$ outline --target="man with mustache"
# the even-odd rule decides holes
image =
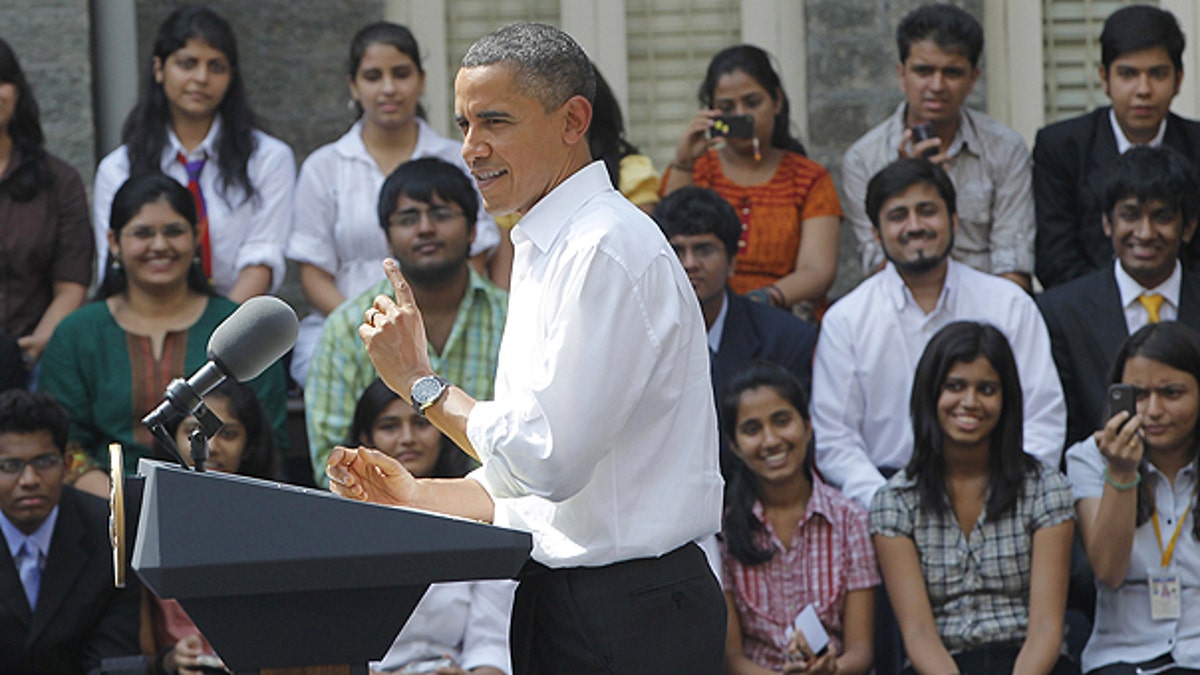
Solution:
[[[1037,278],[1047,288],[1112,265],[1114,248],[1101,223],[1105,183],[1118,157],[1135,145],[1171,146],[1194,163],[1200,162],[1200,123],[1170,113],[1170,104],[1179,92],[1183,77],[1182,56],[1186,39],[1172,13],[1145,4],[1119,9],[1107,18],[1101,37],[1100,79],[1111,104],[1081,116],[1052,124],[1040,130],[1035,141],[1033,181],[1037,223]],[[1185,266],[1200,258],[1200,243],[1194,239],[1182,248]]]
[[[952,251],[953,258],[976,269],[1010,279],[1028,290],[1034,263],[1034,219],[1030,180],[1030,154],[1019,134],[992,118],[965,105],[980,74],[978,63],[983,47],[983,30],[978,21],[963,9],[946,3],[921,6],[905,15],[895,32],[900,61],[896,65],[899,84],[906,98],[891,116],[865,134],[846,153],[843,164],[844,208],[859,245],[865,274],[874,273],[886,260],[872,232],[871,218],[862,208],[869,178],[897,158],[925,156],[940,164],[953,181],[959,196],[958,210],[961,226]],[[914,135],[918,126],[923,124],[930,134],[926,139]]]
[[[383,182],[378,199],[379,222],[386,234],[392,254],[407,277],[426,322],[430,358],[435,367],[474,396],[488,397],[492,395],[500,341],[507,310],[507,294],[476,273],[469,263],[469,252],[475,233],[478,196],[466,175],[457,166],[435,158],[423,158],[402,164]],[[329,315],[316,345],[305,391],[306,423],[316,485],[326,485],[325,463],[333,447],[347,442],[357,398],[378,375],[356,334],[364,310],[372,305],[378,295],[392,293],[391,283],[385,278],[361,294],[346,301]]]
[[[894,162],[875,175],[867,186],[865,205],[877,240],[888,262],[883,268],[833,305],[824,318],[814,361],[812,419],[816,444],[816,462],[826,480],[866,506],[887,476],[908,464],[913,449],[909,402],[915,367],[930,336],[951,321],[970,320],[992,323],[1007,336],[1016,358],[1023,389],[1025,450],[1051,467],[1059,468],[1065,428],[1065,406],[1045,324],[1032,299],[1018,286],[950,259],[959,223],[954,185],[940,167],[924,159],[908,158]]]

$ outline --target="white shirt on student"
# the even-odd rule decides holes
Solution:
[[[928,340],[945,325],[959,319],[992,323],[1007,337],[1017,362],[1024,402],[1024,449],[1057,470],[1065,437],[1066,409],[1045,323],[1033,300],[1016,284],[950,260],[942,292],[934,311],[925,315],[891,262],[833,305],[825,315],[814,358],[812,416],[816,447],[816,463],[827,481],[867,507],[875,491],[886,482],[878,468],[902,469],[911,458],[913,439],[909,402],[917,364]]]
[[[1129,334],[1131,335],[1150,321],[1148,310],[1138,299],[1141,294],[1160,294],[1165,299],[1159,309],[1159,321],[1173,321],[1177,319],[1181,294],[1182,272],[1181,264],[1177,261],[1171,275],[1162,283],[1151,289],[1144,288],[1124,270],[1119,260],[1114,260],[1114,275]]]
[[[694,292],[673,250],[652,220],[613,189],[602,162],[594,162],[569,177],[536,204],[513,229],[515,255],[508,315],[499,356],[495,401],[477,403],[468,417],[467,433],[484,464],[469,476],[481,483],[495,501],[494,523],[531,531],[534,541],[533,559],[550,567],[599,566],[625,560],[658,556],[719,530],[723,485],[718,466],[717,432],[704,323]]]
[[[286,144],[256,129],[252,132],[257,146],[248,163],[248,176],[257,194],[249,200],[236,186],[221,190],[216,140],[223,126],[219,115],[214,121],[205,139],[191,153],[187,153],[173,130],[168,128],[168,141],[164,147],[160,169],[186,187],[188,183],[186,168],[177,160],[181,152],[190,160],[208,157],[198,180],[204,198],[209,225],[213,282],[218,294],[228,295],[243,268],[263,264],[272,270],[271,291],[277,290],[285,277],[284,249],[290,230],[293,188],[296,174],[293,153]],[[110,212],[114,195],[129,177],[130,165],[126,146],[122,145],[103,159],[97,168],[93,199],[97,257],[97,280],[102,281],[106,272]]]

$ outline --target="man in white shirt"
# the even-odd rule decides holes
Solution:
[[[1025,450],[1056,469],[1060,465],[1066,412],[1061,388],[1054,368],[1046,326],[1032,299],[1016,285],[948,259],[958,225],[955,188],[940,167],[922,159],[909,158],[890,164],[871,179],[866,192],[866,209],[889,263],[832,306],[824,318],[814,361],[812,421],[817,445],[816,462],[826,479],[865,506],[885,480],[884,475],[905,467],[912,453],[913,434],[908,408],[915,368],[929,338],[945,324],[960,320],[984,321],[999,327],[1011,344],[1022,381]]]
[[[655,223],[613,189],[602,163],[592,162],[586,138],[595,86],[590,61],[570,36],[550,26],[518,22],[486,35],[467,52],[456,80],[456,115],[464,136],[463,154],[491,214],[521,213],[513,238],[515,251],[509,311],[500,353],[494,402],[478,402],[434,375],[427,358],[422,317],[400,272],[389,260],[384,266],[396,289],[396,302],[380,295],[359,331],[383,380],[483,465],[464,480],[416,481],[399,463],[378,452],[339,448],[330,455],[328,472],[333,490],[346,497],[418,507],[529,530],[534,536],[533,559],[520,576],[512,624],[513,672],[721,672],[726,610],[721,591],[695,541],[718,530],[722,490],[704,324],[686,275]]]
[[[1178,320],[1200,330],[1200,277],[1180,264],[1180,252],[1194,237],[1200,210],[1200,180],[1193,165],[1171,147],[1136,147],[1116,160],[1104,193],[1103,224],[1117,258],[1108,266],[1043,292],[1037,301],[1050,331],[1053,352],[1067,402],[1067,445],[1078,443],[1102,427],[1107,418],[1106,397],[1112,365],[1127,338],[1149,322]]]
[[[1036,274],[1045,289],[1111,265],[1113,252],[1110,240],[1102,228],[1101,204],[1107,177],[1119,155],[1135,145],[1172,146],[1194,163],[1200,163],[1200,123],[1171,113],[1170,104],[1179,92],[1183,77],[1182,60],[1185,37],[1172,13],[1145,4],[1121,8],[1107,18],[1100,38],[1101,54],[1100,78],[1111,104],[1080,116],[1048,125],[1038,132],[1034,148],[1033,188],[1037,219]],[[1200,257],[1200,243],[1194,240],[1184,248],[1184,265]]]

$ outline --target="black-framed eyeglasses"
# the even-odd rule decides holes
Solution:
[[[63,464],[63,458],[61,454],[43,454],[28,460],[11,457],[0,458],[0,474],[11,477],[23,473],[26,466],[31,466],[39,473],[46,472]]]
[[[428,217],[431,223],[440,224],[449,222],[464,215],[461,211],[447,206],[435,206],[427,209],[412,208],[399,211],[391,215],[388,220],[389,224],[402,227],[414,227],[420,224],[422,217]]]

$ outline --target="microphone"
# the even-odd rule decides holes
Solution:
[[[141,420],[145,426],[152,427],[164,423],[174,415],[192,415],[202,405],[202,398],[228,377],[243,382],[255,378],[294,346],[298,333],[298,320],[294,311],[287,303],[273,296],[257,296],[246,301],[213,331],[207,346],[208,362],[186,381],[180,378],[173,379],[167,387],[164,401]]]

